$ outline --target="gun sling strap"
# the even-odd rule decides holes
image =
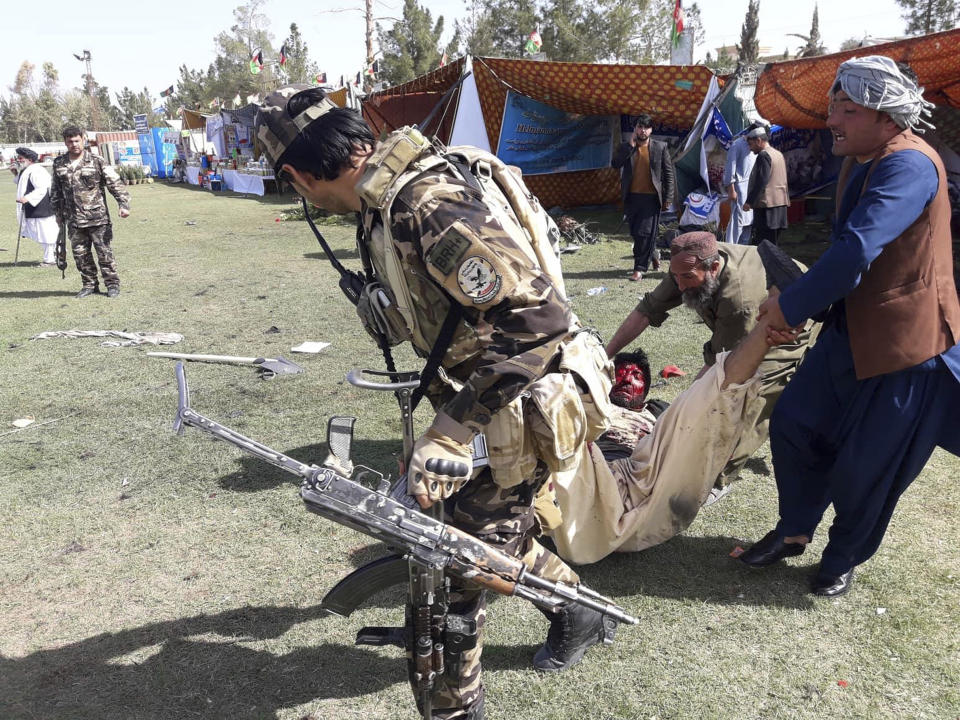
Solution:
[[[450,307],[428,357],[423,370],[420,374],[420,383],[411,396],[411,411],[415,410],[425,391],[435,377],[441,362],[452,340],[454,333],[463,313],[460,305],[450,298]],[[367,278],[359,272],[349,270],[335,257],[333,252],[311,217],[306,199],[301,197],[305,218],[308,223],[329,262],[340,275],[339,287],[355,307],[358,302],[363,287],[367,282]],[[388,373],[397,372],[387,340],[378,332],[378,341]],[[357,236],[358,251],[362,252],[364,240],[362,223],[358,221]],[[465,177],[478,184],[472,175],[462,164],[457,167]]]

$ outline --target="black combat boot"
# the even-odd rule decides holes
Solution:
[[[484,696],[482,695],[466,709],[460,709],[440,711],[435,711],[431,713],[434,720],[484,720]],[[418,709],[422,713],[422,709],[418,704]]]
[[[551,622],[546,642],[536,653],[533,662],[536,669],[548,672],[556,672],[563,671],[577,664],[582,658],[588,648],[602,640],[606,645],[612,643],[617,624],[613,618],[607,617],[596,611],[574,603],[568,603],[556,612],[542,611]]]

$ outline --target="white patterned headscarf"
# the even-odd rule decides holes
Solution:
[[[861,58],[852,58],[839,66],[831,91],[839,83],[840,87],[854,103],[868,108],[887,113],[900,128],[923,132],[921,125],[931,129],[935,127],[922,116],[929,116],[933,104],[923,98],[923,88],[903,73],[894,61],[886,56],[875,55]]]

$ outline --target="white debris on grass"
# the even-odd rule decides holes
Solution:
[[[107,337],[119,338],[121,340],[110,340],[99,343],[101,347],[127,347],[147,344],[156,345],[166,345],[179,343],[183,340],[183,336],[177,333],[167,332],[131,332],[112,330],[78,330],[74,329],[61,331],[46,331],[32,337],[31,340],[42,340],[60,338]]]
[[[330,345],[330,342],[314,341],[306,341],[298,345],[291,348],[291,352],[306,353],[318,353]]]

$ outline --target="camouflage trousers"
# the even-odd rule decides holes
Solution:
[[[81,276],[83,288],[96,288],[98,284],[97,275],[97,265],[92,255],[95,250],[104,284],[107,288],[114,287],[119,288],[120,282],[115,259],[111,246],[113,236],[111,223],[107,224],[83,228],[71,227],[69,232],[74,260]]]
[[[495,483],[488,467],[448,501],[446,508],[448,522],[511,555],[520,558],[531,571],[547,579],[575,584],[580,578],[565,562],[534,540],[541,530],[532,507],[538,491],[550,475],[544,463],[539,461],[532,478],[511,488],[502,488]],[[434,718],[445,720],[467,720],[472,717],[471,710],[482,702],[484,690],[481,678],[482,639],[486,605],[485,592],[475,586],[451,583],[449,612],[476,623],[477,637],[476,647],[460,653],[446,662],[447,671],[437,679],[432,698]],[[408,651],[408,667],[413,685],[413,655]]]

